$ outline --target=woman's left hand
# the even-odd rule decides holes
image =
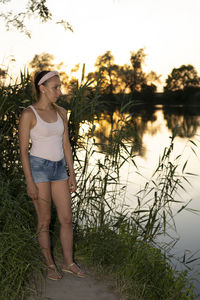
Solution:
[[[76,191],[77,187],[75,176],[76,175],[71,174],[68,180],[69,189],[71,193]]]

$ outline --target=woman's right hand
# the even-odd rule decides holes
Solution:
[[[33,182],[31,183],[27,183],[27,192],[28,196],[32,198],[32,200],[37,200],[38,198],[38,189],[35,183]]]

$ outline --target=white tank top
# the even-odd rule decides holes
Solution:
[[[30,152],[31,155],[46,159],[53,161],[58,161],[62,159],[64,157],[63,146],[62,142],[63,142],[64,125],[62,119],[58,113],[57,111],[57,121],[52,123],[47,122],[41,119],[35,108],[31,105],[30,106],[31,108],[35,114],[37,121],[36,125],[30,130],[30,137],[32,142],[32,146]]]

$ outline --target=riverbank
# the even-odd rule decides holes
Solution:
[[[86,278],[79,278],[71,274],[63,274],[63,278],[58,281],[52,281],[48,279],[44,280],[40,288],[36,291],[33,294],[28,300],[42,300],[46,299],[57,300],[75,300],[79,299],[84,300],[119,300],[123,298],[115,291],[113,286],[110,280],[106,280],[102,278],[97,277],[92,270],[90,270],[85,267],[87,274]]]
[[[190,289],[189,282],[185,273],[175,273],[169,266],[166,260],[159,250],[149,246],[148,244],[130,243],[127,248],[127,238],[123,237],[123,241],[118,237],[114,237],[113,233],[104,232],[102,239],[102,234],[96,233],[92,229],[92,234],[85,235],[85,239],[81,239],[76,245],[76,257],[78,257],[78,264],[85,270],[87,274],[86,278],[79,278],[71,274],[63,274],[63,278],[58,281],[53,281],[40,277],[36,284],[32,290],[32,296],[27,300],[75,300],[79,299],[84,300],[147,300],[167,300],[187,300],[194,299],[192,289]],[[56,261],[59,271],[62,264],[62,256],[60,246],[58,242],[54,250],[56,257]],[[134,252],[135,256],[130,259],[130,253]]]
[[[122,216],[117,218],[114,226],[105,219],[103,225],[88,224],[86,229],[78,227],[74,228],[74,250],[75,258],[90,269],[94,269],[96,274],[100,275],[104,278],[111,278],[115,288],[122,294],[125,299],[139,300],[178,300],[193,299],[193,294],[192,287],[188,281],[186,272],[175,273],[169,265],[165,257],[160,250],[155,248],[148,242],[142,240],[139,232],[135,230],[130,218]],[[15,178],[11,181],[1,178],[0,193],[0,225],[1,229],[0,248],[0,299],[25,300],[30,294],[30,288],[29,283],[32,279],[33,274],[41,274],[44,266],[36,240],[35,227],[35,215],[33,206],[31,200],[27,198],[24,183]],[[59,243],[58,234],[59,226],[56,220],[52,236],[52,243],[55,257],[61,259],[61,248]],[[88,282],[88,289],[90,285]]]
[[[170,156],[173,149],[173,133],[170,146],[165,148],[153,177],[143,184],[136,194],[132,194],[137,207],[133,210],[126,204],[127,200],[126,192],[128,183],[128,178],[122,186],[120,182],[120,171],[127,161],[135,174],[139,172],[135,161],[135,155],[143,150],[141,138],[145,131],[145,126],[138,120],[129,115],[124,114],[124,106],[117,113],[118,119],[114,125],[114,112],[110,115],[98,115],[97,108],[100,102],[98,96],[91,101],[82,96],[87,89],[87,84],[78,88],[70,104],[69,127],[77,184],[77,190],[72,195],[73,229],[74,235],[74,256],[89,267],[93,267],[98,275],[112,278],[114,285],[127,299],[147,300],[186,300],[193,299],[193,289],[187,277],[187,272],[175,272],[170,265],[162,250],[155,246],[155,241],[157,236],[166,232],[168,221],[172,218],[171,207],[176,201],[178,189],[182,184],[186,163],[183,166],[181,175],[176,173],[178,160],[173,161]],[[26,300],[30,293],[29,283],[33,275],[42,273],[44,267],[37,242],[36,227],[36,215],[31,199],[27,197],[25,182],[19,157],[18,137],[17,132],[19,115],[24,107],[30,104],[28,92],[29,85],[24,82],[21,87],[11,87],[2,93],[1,119],[0,124],[3,129],[1,134],[2,140],[1,144],[0,200],[0,299],[7,300]],[[52,205],[52,218],[51,231],[53,249],[59,253],[60,249],[58,240],[59,234],[59,226],[54,207]],[[120,205],[117,198],[124,199],[125,205]]]

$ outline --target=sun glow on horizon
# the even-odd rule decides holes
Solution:
[[[130,64],[130,52],[145,48],[146,58],[144,67],[144,71],[148,73],[152,70],[161,76],[163,82],[172,69],[178,67],[183,64],[191,64],[198,70],[200,63],[200,43],[197,38],[200,22],[198,14],[200,9],[200,2],[197,0],[191,0],[189,4],[187,0],[172,0],[164,1],[156,0],[152,1],[144,0],[120,0],[116,1],[110,0],[88,0],[60,1],[59,4],[52,0],[48,0],[48,5],[56,19],[65,19],[73,26],[74,32],[64,30],[60,25],[56,25],[52,22],[42,24],[36,19],[31,20],[27,23],[32,29],[32,38],[30,39],[24,35],[16,31],[5,32],[3,21],[0,22],[1,46],[0,52],[1,64],[10,66],[12,72],[22,69],[30,62],[35,54],[40,54],[44,52],[51,54],[55,56],[55,63],[63,62],[67,65],[66,72],[69,73],[72,68],[78,63],[81,65],[86,64],[86,74],[94,70],[94,65],[98,56],[103,55],[106,51],[110,50],[115,59],[115,63],[119,65]],[[14,56],[16,62],[9,60]],[[22,0],[21,3],[26,3],[26,0]]]

